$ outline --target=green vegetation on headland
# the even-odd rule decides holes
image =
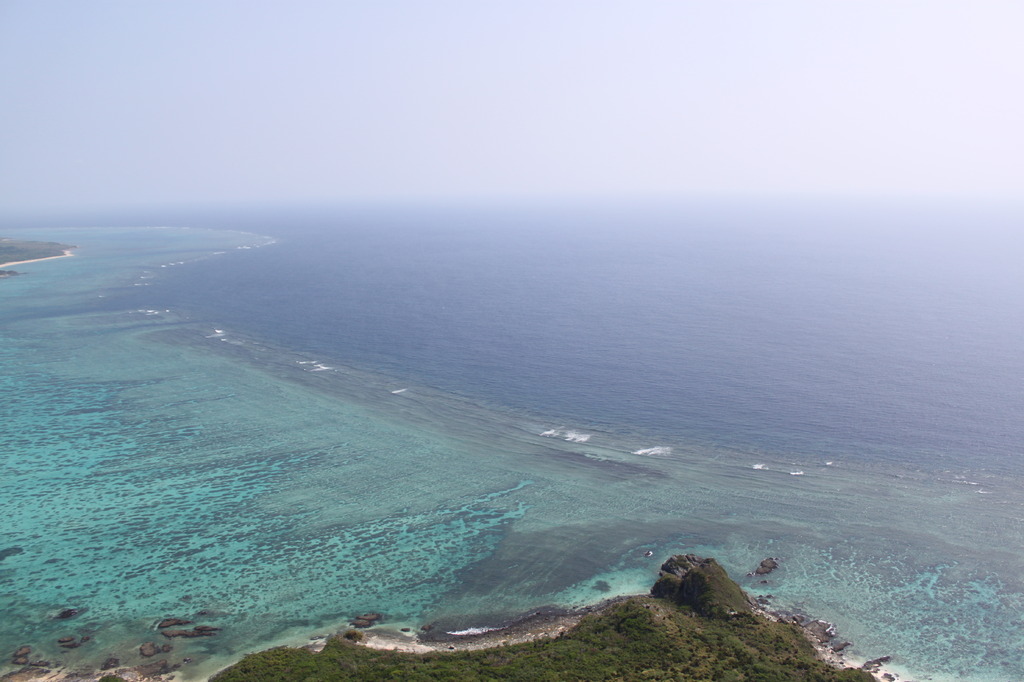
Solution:
[[[602,680],[646,680],[760,682],[870,682],[874,678],[863,670],[835,668],[820,660],[805,634],[796,625],[774,622],[754,612],[746,595],[714,560],[681,554],[666,562],[650,596],[636,597],[618,602],[583,618],[575,628],[555,638],[485,649],[414,654],[375,650],[350,641],[358,638],[332,637],[320,653],[284,647],[253,654],[211,678],[216,682],[277,682],[362,680],[521,680],[525,681]]]
[[[28,241],[0,238],[0,264],[63,256],[67,250],[75,249],[75,246],[56,242]],[[8,276],[16,273],[4,270],[0,272],[0,276]]]

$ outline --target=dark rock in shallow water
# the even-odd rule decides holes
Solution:
[[[158,647],[152,642],[145,642],[140,646],[139,651],[140,655],[144,657],[151,657],[155,655],[158,651]]]
[[[13,655],[15,657],[28,656],[32,650],[31,646],[26,645],[18,648]]]
[[[358,618],[350,622],[352,627],[359,628],[368,628],[372,626],[374,622]]]
[[[766,575],[772,572],[779,566],[778,562],[775,558],[769,557],[760,562],[759,566],[754,571],[747,575]]]
[[[891,660],[891,656],[884,656],[870,660],[863,664],[862,669],[871,672],[877,671],[883,664],[888,662]]]
[[[11,547],[0,550],[0,561],[10,556],[14,556],[23,553],[24,549],[20,547]]]
[[[172,651],[173,650],[173,646],[169,644],[165,644],[160,648],[163,653],[168,653]]]
[[[82,644],[79,642],[74,640],[74,638],[71,638],[71,641],[63,642],[58,645],[63,648],[70,649],[78,648]]]
[[[81,612],[79,609],[69,608],[60,611],[56,617],[58,619],[69,619],[77,615]]]
[[[358,619],[374,622],[378,621],[383,619],[383,615],[379,613],[374,612],[370,612],[359,616]]]
[[[161,632],[166,637],[171,638],[180,637],[189,638],[207,636],[214,636],[219,628],[213,628],[209,626],[198,626],[192,630],[174,629],[166,629]]]
[[[162,629],[174,626],[189,624],[191,624],[193,621],[178,618],[166,618],[158,623],[157,628]]]
[[[60,644],[63,644],[75,641],[76,638],[72,636],[68,636],[60,638],[56,641]]]
[[[119,667],[120,663],[119,658],[111,656],[106,659],[101,666],[99,670],[108,670],[113,669]]]
[[[179,637],[192,637],[197,636],[195,632],[191,630],[173,629],[175,630],[167,629],[162,632],[163,636],[170,638]]]
[[[162,659],[153,663],[137,666],[132,669],[140,675],[148,677],[153,677],[159,675],[163,675],[171,672],[171,667],[166,659]]]

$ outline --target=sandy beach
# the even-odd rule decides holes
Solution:
[[[62,255],[35,259],[0,263],[0,269],[10,266],[18,265],[37,262],[62,258],[69,257],[75,255],[69,250],[65,250]]]
[[[361,644],[370,648],[415,653],[484,649],[556,637],[572,629],[586,615],[600,610],[619,600],[613,600],[591,608],[568,612],[536,612],[506,627],[477,634],[460,636],[446,634],[421,636],[415,633],[403,633],[382,629],[365,631]]]

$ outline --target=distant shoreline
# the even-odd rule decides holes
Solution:
[[[42,261],[70,257],[74,255],[70,249],[65,249],[62,255],[52,256],[34,259],[25,260],[0,263],[0,269],[9,266],[18,265]]]

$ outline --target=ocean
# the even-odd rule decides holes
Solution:
[[[35,658],[94,668],[112,655],[133,666],[162,617],[180,617],[221,628],[216,636],[172,641],[183,679],[202,679],[247,652],[335,632],[364,611],[384,613],[382,628],[486,629],[543,606],[578,606],[649,589],[662,559],[679,551],[715,556],[748,592],[835,623],[854,660],[892,655],[891,669],[915,680],[1024,680],[1024,484],[1024,279],[1021,211],[967,206],[694,202],[683,205],[413,207],[183,212],[172,216],[71,220],[30,228],[8,223],[1,236],[77,244],[74,257],[13,267],[24,274],[0,281],[0,459],[0,651],[31,644]],[[767,578],[745,576],[770,555],[781,563]],[[56,645],[63,636],[91,637],[74,650]]]

